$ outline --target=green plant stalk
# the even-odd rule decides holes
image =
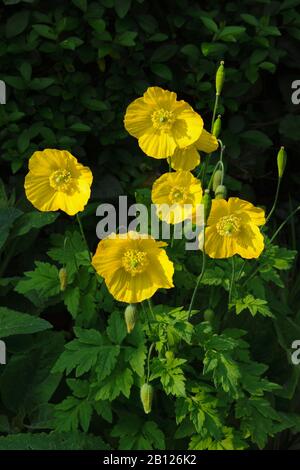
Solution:
[[[232,265],[232,271],[230,285],[229,292],[228,303],[230,304],[231,302],[233,286],[235,278],[235,260],[234,255],[231,259]]]
[[[278,201],[279,191],[280,191],[281,179],[283,178],[279,177],[278,178],[276,192],[274,202],[272,207],[266,219],[266,223],[268,222],[272,215],[276,207]]]
[[[214,105],[212,118],[211,125],[211,134],[213,131],[213,127],[217,111],[219,103],[219,99],[220,95],[218,94],[215,95],[215,100]],[[201,180],[204,185],[204,182],[208,167],[211,156],[211,152],[210,154],[208,154],[205,160],[203,172],[203,175],[201,176]],[[201,168],[197,175],[199,178],[202,172],[202,168]]]
[[[90,262],[92,262],[92,258],[85,234],[83,228],[81,220],[79,215],[77,212],[76,217],[79,227],[80,232],[83,240],[86,246],[88,253]]]
[[[150,363],[151,355],[153,348],[155,345],[155,343],[152,343],[149,348],[147,359],[147,378],[146,380],[147,384],[149,383],[150,375]]]
[[[191,299],[188,312],[188,321],[190,318],[191,314],[197,291],[200,283],[203,277],[205,270],[206,266],[206,262],[205,243],[205,226],[204,226],[203,245],[203,250],[202,267],[201,272],[197,279],[196,283]]]

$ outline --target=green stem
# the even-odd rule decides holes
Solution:
[[[246,262],[246,260],[244,259],[241,267],[237,275],[236,282],[238,282],[241,276],[245,266]]]
[[[155,316],[152,308],[151,300],[149,299],[147,299],[147,304],[148,302],[149,309],[154,320],[155,320]]]
[[[229,293],[228,303],[230,306],[232,295],[233,286],[235,277],[235,260],[234,255],[231,259],[232,265],[232,271],[230,284]]]
[[[200,283],[203,277],[205,271],[206,263],[205,243],[205,228],[204,226],[203,244],[203,248],[202,267],[201,272],[197,279],[196,283],[192,296],[189,307],[188,314],[188,321],[190,318],[191,314],[197,291]]]
[[[219,103],[219,99],[220,95],[216,94],[215,96],[215,100],[214,105],[212,118],[211,125],[211,133],[213,132],[213,128],[217,111]],[[202,184],[204,185],[204,183],[208,167],[211,156],[211,153],[207,155],[204,165],[203,174],[201,177]],[[202,172],[201,169],[197,176],[198,178]]]
[[[266,219],[266,223],[268,222],[272,215],[276,207],[278,199],[279,193],[281,183],[281,179],[279,176],[277,183],[277,185],[275,197],[273,205]]]
[[[76,217],[79,227],[80,232],[83,240],[86,246],[88,253],[90,262],[92,262],[92,257],[90,252],[88,242],[87,244],[87,239],[86,239],[82,224],[79,214],[77,212]]]
[[[155,345],[155,343],[152,343],[150,346],[148,353],[147,362],[147,384],[149,383],[150,375],[150,363],[151,355],[153,348]]]
[[[296,213],[300,210],[300,206],[298,206],[282,223],[275,232],[271,238],[270,240],[271,244],[273,241],[277,236],[282,229]]]
[[[215,120],[216,115],[219,102],[219,98],[220,96],[221,95],[217,94],[216,93],[214,106],[212,119],[211,124],[211,133],[213,132],[213,128]]]

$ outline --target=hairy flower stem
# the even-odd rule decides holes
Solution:
[[[150,375],[150,364],[151,354],[153,349],[155,345],[155,343],[152,343],[149,348],[147,359],[147,378],[146,382],[147,384],[149,383]]]
[[[213,133],[213,128],[217,111],[219,103],[219,99],[220,95],[218,94],[215,95],[215,100],[214,105],[212,118],[211,125],[211,133]],[[207,155],[204,165],[203,173],[201,177],[201,180],[204,186],[204,183],[208,167],[211,156],[211,153]],[[199,173],[197,176],[198,177],[199,177],[201,173],[201,169]]]
[[[200,283],[203,277],[205,270],[206,266],[206,262],[205,243],[205,228],[204,226],[203,244],[203,248],[202,267],[201,272],[197,279],[196,283],[192,296],[189,307],[188,314],[188,321],[190,318],[191,314],[197,291]]]
[[[83,228],[81,220],[79,215],[77,212],[76,217],[79,227],[80,232],[83,240],[86,246],[88,253],[90,262],[92,262],[92,258],[87,241]]]
[[[273,205],[266,219],[266,223],[268,222],[272,215],[276,207],[278,201],[279,191],[280,191],[281,179],[283,178],[279,177],[277,183],[277,185],[275,197]]]
[[[234,255],[231,259],[232,265],[232,271],[230,284],[229,293],[228,301],[229,307],[231,302],[232,297],[233,283],[234,285],[235,275],[235,260]]]

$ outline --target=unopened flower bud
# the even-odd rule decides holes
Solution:
[[[148,414],[151,412],[153,396],[153,389],[152,385],[146,383],[142,385],[140,392],[140,396],[143,407],[145,413]]]
[[[224,65],[224,61],[221,61],[218,69],[216,75],[216,94],[219,95],[220,95],[222,90],[225,78],[225,72]]]
[[[206,309],[204,313],[204,320],[210,322],[212,322],[215,316],[214,311],[211,309]]]
[[[202,199],[202,203],[204,207],[204,222],[206,223],[208,219],[210,212],[212,203],[209,189],[206,189],[204,195]]]
[[[215,193],[215,199],[226,199],[227,197],[227,190],[226,186],[222,185],[220,185],[216,188]]]
[[[223,174],[222,170],[216,170],[213,177],[213,191],[215,192],[218,186],[222,184]]]
[[[221,115],[218,115],[218,116],[213,125],[213,132],[212,132],[215,137],[218,138],[220,134],[221,130]]]
[[[282,146],[279,151],[277,156],[277,160],[278,172],[279,178],[282,178],[283,174],[284,173],[287,160],[287,155],[285,150],[283,146]]]
[[[65,291],[66,287],[67,287],[68,277],[67,273],[66,268],[62,267],[59,271],[60,289],[61,291]]]
[[[125,317],[125,321],[127,329],[128,334],[132,332],[135,326],[137,319],[137,306],[134,304],[130,304],[126,307],[124,315]]]

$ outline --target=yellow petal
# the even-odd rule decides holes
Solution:
[[[199,138],[195,144],[197,149],[201,151],[203,151],[207,153],[211,153],[215,151],[218,147],[219,146],[217,138],[215,136],[203,129],[201,134]]]
[[[213,199],[211,209],[207,223],[208,227],[216,224],[222,217],[227,215],[229,214],[228,203],[226,200],[222,199]]]
[[[173,154],[176,148],[176,143],[171,133],[161,132],[153,128],[139,138],[139,145],[143,151],[147,155],[157,159],[167,158]]]
[[[230,213],[234,213],[243,215],[248,217],[249,220],[259,226],[265,224],[265,214],[264,210],[260,208],[255,206],[249,202],[238,198],[229,198],[228,203],[228,208]]]
[[[172,127],[172,131],[173,135],[178,147],[181,148],[187,147],[192,144],[196,142],[200,136],[202,132],[203,126],[203,121],[200,115],[197,114],[188,104],[183,101],[182,100],[176,111],[176,119]]]
[[[214,227],[207,227],[205,230],[205,250],[208,255],[212,258],[220,259],[225,258],[231,257],[237,253],[236,242],[235,237],[230,237],[222,236],[218,234]]]
[[[145,102],[144,98],[138,98],[130,104],[127,108],[124,120],[124,125],[129,134],[137,138],[139,138],[143,135],[149,132],[150,129],[152,129],[152,124],[151,115],[154,109],[152,105]]]
[[[258,258],[261,254],[264,249],[264,238],[259,229],[258,226],[253,223],[249,223],[242,226],[236,239],[236,249],[238,254],[242,257],[247,259]]]
[[[190,146],[182,149],[176,148],[175,152],[171,158],[171,165],[173,169],[178,170],[192,170],[199,165],[200,161],[200,156],[194,144]]]

